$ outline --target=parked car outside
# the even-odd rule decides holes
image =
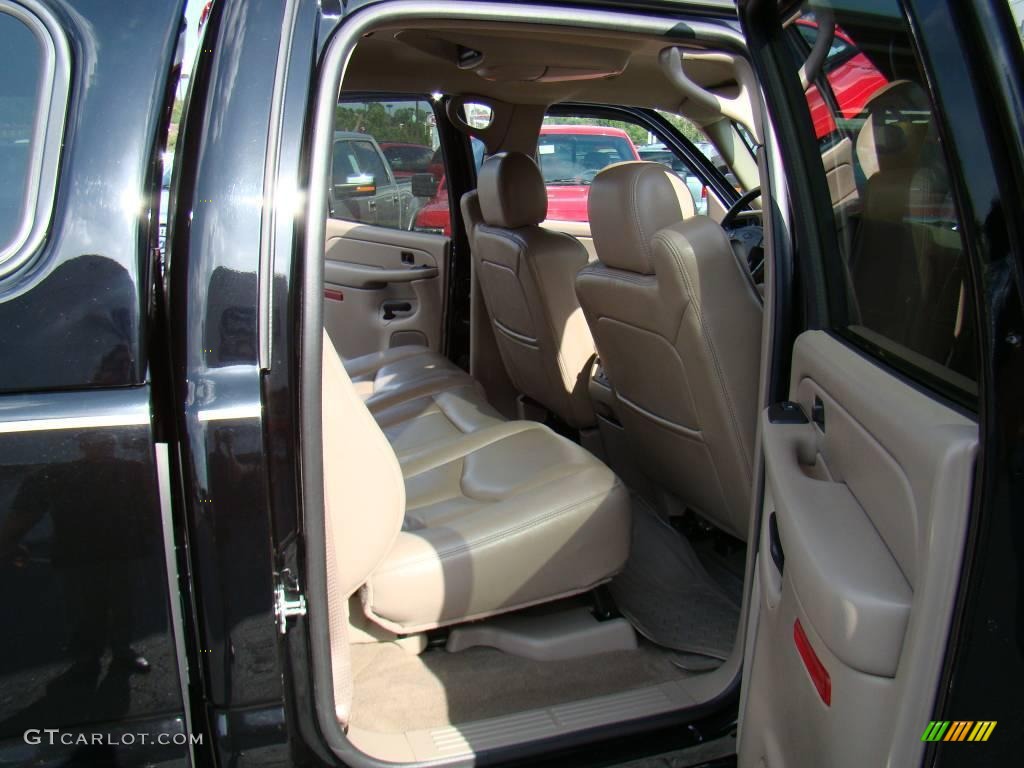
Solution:
[[[548,219],[581,222],[588,221],[587,201],[590,185],[598,172],[609,165],[620,162],[641,159],[632,140],[624,130],[611,126],[549,124],[541,127],[537,151],[537,159],[547,188],[548,200]]]
[[[417,213],[412,227],[414,231],[451,236],[451,227],[449,197],[446,177],[443,170],[443,164],[439,150],[432,161],[430,168],[438,180],[435,194]],[[471,143],[475,167],[478,172],[483,162],[485,151],[485,144],[473,136]]]
[[[544,124],[541,128],[537,151],[537,160],[545,181],[548,199],[547,218],[561,221],[588,222],[587,203],[590,183],[599,171],[608,165],[618,162],[642,159],[630,137],[624,130],[612,126]],[[451,235],[450,211],[446,181],[441,178],[436,196],[418,212],[412,229],[418,231]],[[474,157],[478,170],[483,160],[483,143],[474,142]]]
[[[431,166],[434,161],[435,150],[428,146],[418,144],[401,142],[380,142],[379,145],[393,172],[396,179],[407,179],[418,173],[429,172]]]
[[[423,199],[413,195],[410,180],[413,175],[411,171],[400,177],[393,169],[381,147],[373,137],[362,133],[337,131],[335,135],[330,202],[331,215],[338,218],[352,219],[363,223],[399,229],[409,229]]]

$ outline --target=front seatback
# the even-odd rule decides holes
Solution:
[[[609,166],[594,179],[589,198],[590,221],[599,261],[583,269],[576,278],[577,293],[595,339],[602,363],[617,396],[618,412],[639,468],[689,506],[735,536],[746,539],[754,451],[762,312],[758,294],[720,226],[704,215],[683,220],[676,192],[666,169],[657,163],[630,162]]]
[[[512,152],[493,155],[484,162],[479,175],[477,195],[482,221],[473,223],[471,200],[462,205],[466,226],[471,235],[473,262],[505,368],[516,389],[549,409],[573,428],[589,427],[595,422],[588,392],[589,371],[595,345],[573,289],[576,273],[589,262],[585,248],[575,238],[537,226],[546,217],[547,199],[543,179],[534,161],[523,153]]]
[[[325,330],[323,336],[322,399],[322,430],[328,617],[331,646],[333,684],[336,713],[341,721],[346,721],[351,700],[351,672],[347,638],[348,601],[389,553],[402,527],[406,507],[404,478],[396,455],[360,396]]]

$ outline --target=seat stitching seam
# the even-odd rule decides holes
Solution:
[[[633,219],[637,224],[640,235],[640,241],[643,255],[649,265],[651,261],[650,244],[644,230],[643,221],[639,214],[637,196],[636,192],[642,172],[634,176],[630,191],[631,205],[633,213]]]
[[[665,244],[668,248],[677,271],[684,282],[690,295],[690,302],[694,307],[702,338],[710,353],[714,364],[715,372],[722,390],[734,431],[730,438],[730,442],[737,444],[746,463],[743,469],[746,475],[746,467],[752,465],[752,460],[748,453],[743,441],[737,439],[740,432],[739,423],[731,395],[725,383],[725,379],[716,349],[708,333],[692,282],[688,273],[681,253],[673,242],[669,238],[656,235],[655,239]]]
[[[534,422],[513,422],[509,421],[480,430],[468,433],[471,437],[490,430],[497,431],[497,427],[507,427],[514,424],[524,424],[511,432],[503,432],[497,436],[487,435],[488,441],[472,445],[466,449],[464,453],[449,456],[446,454],[440,457],[426,455],[422,457],[424,461],[428,458],[435,459],[438,463],[433,463],[412,474],[404,475],[405,479],[410,479],[440,468],[455,461],[462,460],[474,452],[487,448],[504,440],[534,429]],[[467,441],[459,441],[460,447],[467,447],[460,444]]]
[[[601,497],[608,497],[616,490],[622,487],[621,481],[617,479],[611,488],[606,492],[596,494],[526,521],[516,526],[510,527],[452,549],[441,552],[436,552],[431,556],[423,556],[412,560],[402,561],[391,566],[379,569],[377,573],[389,573],[436,559],[443,561],[457,555],[486,546],[494,542],[499,541],[513,534],[536,527],[564,513],[585,505]]]
[[[596,268],[585,268],[577,274],[577,278],[581,277],[588,278],[586,277],[610,281],[624,281],[633,283],[640,286],[648,287],[657,283],[653,275],[640,275],[636,273],[630,273],[625,270],[615,270],[623,274],[604,274]]]

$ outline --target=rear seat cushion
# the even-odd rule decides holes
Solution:
[[[507,422],[490,406],[473,380],[439,355],[421,347],[402,347],[340,363],[325,333],[324,390],[325,506],[328,517],[331,620],[343,615],[343,603],[359,583],[366,616],[387,629],[405,634],[493,615],[587,591],[615,575],[624,565],[630,545],[630,506],[628,492],[612,472],[589,452],[540,424],[526,421]]]
[[[374,416],[402,463],[433,451],[468,434],[504,423],[505,419],[488,403],[481,388],[475,383],[424,395],[375,410]]]
[[[440,354],[422,346],[409,345],[390,348],[383,351],[345,360],[344,366],[357,392],[372,412],[406,401],[426,396],[449,389],[463,387],[474,384],[472,378]]]
[[[403,463],[407,502],[404,526],[388,556],[371,575],[362,592],[365,613],[378,624],[400,633],[420,631],[460,621],[476,619],[583,592],[609,579],[623,567],[630,544],[630,509],[628,492],[612,471],[584,449],[537,423],[519,421],[493,426],[425,451]]]

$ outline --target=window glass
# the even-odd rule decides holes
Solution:
[[[825,59],[825,69],[830,69],[851,55],[855,55],[855,49],[850,43],[843,39],[842,33],[837,30],[831,42],[830,47]],[[797,29],[809,46],[813,46],[817,38],[818,29],[817,24],[800,18],[797,22]]]
[[[703,181],[684,159],[679,157],[644,126],[633,122],[587,117],[549,115],[544,120],[538,141],[537,158],[548,192],[548,220],[588,222],[587,203],[590,185],[601,170],[614,163],[635,160],[645,160],[663,163],[685,181],[694,199],[697,213],[706,213],[707,189]],[[685,137],[710,145],[696,127],[684,118],[668,113],[662,113]]]
[[[382,146],[384,156],[396,177],[401,177],[420,172],[428,172],[434,155],[434,150],[427,146],[397,143],[391,143]]]
[[[897,0],[864,0],[835,9],[834,39],[842,41],[843,55],[835,67],[826,67],[805,94],[835,225],[835,245],[827,250],[825,269],[834,331],[926,384],[968,405],[976,392],[976,342],[966,254],[962,242],[953,185],[932,104],[909,31]],[[787,32],[796,36],[794,68],[800,66],[817,34],[821,34],[815,14],[807,10]]]
[[[447,211],[447,199],[443,200],[444,170],[434,110],[429,98],[396,100],[383,98],[357,101],[342,100],[336,108],[334,154],[332,161],[332,181],[329,195],[331,216],[394,229],[413,230],[424,208],[439,204]]]
[[[1017,31],[1019,37],[1024,45],[1024,0],[1008,0],[1013,21],[1014,26]]]
[[[353,157],[359,174],[369,176],[379,186],[386,186],[391,180],[385,166],[386,159],[382,153],[382,149],[369,141],[359,140],[352,141],[350,145]]]
[[[0,11],[0,180],[0,252],[17,240],[30,213],[26,208],[29,204],[30,178],[30,161],[38,138],[35,133],[41,109],[40,90],[44,61],[44,51],[34,33],[21,20]]]

